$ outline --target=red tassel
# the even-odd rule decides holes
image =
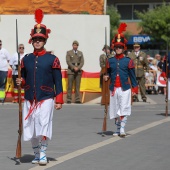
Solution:
[[[39,25],[41,23],[44,15],[42,10],[40,9],[36,9],[35,14],[35,20]]]
[[[120,34],[125,31],[126,31],[127,24],[125,23],[121,23],[118,29],[118,33]]]

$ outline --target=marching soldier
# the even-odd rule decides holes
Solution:
[[[109,87],[110,91],[110,100],[109,111],[110,119],[114,119],[117,130],[113,135],[114,136],[119,136],[124,137],[126,136],[125,127],[127,122],[127,118],[131,115],[131,94],[132,96],[138,93],[138,85],[136,80],[135,71],[135,67],[132,59],[129,58],[124,55],[124,51],[127,47],[126,48],[127,41],[122,32],[126,30],[126,23],[121,23],[118,30],[118,34],[116,34],[112,41],[112,47],[113,45],[116,53],[115,57],[112,57],[108,59],[107,65],[108,71],[108,75],[104,76],[105,81],[109,81],[107,80],[110,79],[110,83]]]
[[[67,97],[67,103],[70,104],[71,104],[72,98],[72,91],[73,83],[75,80],[75,103],[79,104],[81,103],[80,98],[80,84],[81,80],[82,70],[81,70],[84,64],[84,57],[82,52],[78,50],[77,50],[79,45],[78,41],[74,40],[72,44],[73,49],[69,51],[68,50],[66,56],[66,60],[68,67],[68,72],[67,70],[68,80]]]
[[[147,101],[146,93],[145,82],[145,73],[144,71],[145,69],[147,73],[149,70],[149,69],[146,53],[144,53],[144,52],[140,50],[140,45],[137,43],[136,43],[132,46],[134,47],[134,51],[133,51],[127,55],[134,61],[135,67],[135,71],[136,79],[137,79],[140,90],[141,97],[144,103],[145,102]],[[133,99],[135,101],[139,101],[138,97],[136,96],[134,96]]]
[[[23,109],[23,122],[22,120],[23,128],[23,140],[27,141],[31,140],[33,150],[34,150],[35,157],[32,163],[34,164],[47,165],[47,160],[46,151],[48,146],[48,142],[52,137],[52,124],[54,106],[56,110],[62,109],[63,99],[62,78],[60,61],[56,56],[46,52],[44,45],[46,44],[48,38],[48,34],[51,32],[44,24],[40,24],[43,18],[43,11],[38,8],[35,12],[35,18],[37,23],[31,31],[29,43],[31,43],[34,49],[33,53],[24,56],[21,63],[21,72],[22,78],[17,78],[16,81],[17,85],[22,84],[25,90],[25,99]]]

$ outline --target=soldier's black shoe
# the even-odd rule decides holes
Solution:
[[[135,97],[134,99],[133,97],[133,102],[139,102],[139,99]]]
[[[77,104],[81,104],[81,102],[79,101],[74,102]]]
[[[71,104],[71,102],[69,101],[67,101],[67,104]]]
[[[143,102],[146,102],[146,98],[143,98]]]

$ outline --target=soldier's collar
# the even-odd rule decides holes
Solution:
[[[115,55],[116,59],[120,59],[124,57],[124,56],[123,52],[122,54],[117,54]]]
[[[43,50],[39,52],[35,51],[32,53],[36,56],[41,56],[45,54],[46,52],[46,50],[44,48]]]

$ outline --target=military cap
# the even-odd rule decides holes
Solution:
[[[140,47],[140,44],[138,43],[134,43],[134,45],[132,46],[136,47]]]
[[[74,40],[72,44],[77,44],[77,46],[79,46],[79,42],[76,40]]]
[[[112,43],[111,47],[113,48],[117,46],[123,46],[125,50],[127,47],[126,46],[127,42],[128,42],[124,36],[123,32],[126,31],[127,24],[126,23],[122,23],[119,25],[118,32],[115,36],[112,41]]]
[[[111,50],[109,49],[111,48],[107,45],[104,45],[104,46],[102,50],[107,49]]]
[[[31,34],[31,38],[29,39],[29,43],[31,43],[32,39],[36,37],[43,37],[44,39],[48,39],[48,35],[51,31],[49,28],[48,30],[44,24],[41,24],[42,20],[44,15],[42,10],[40,9],[36,9],[35,12],[35,20],[37,23],[31,31],[30,36]]]

